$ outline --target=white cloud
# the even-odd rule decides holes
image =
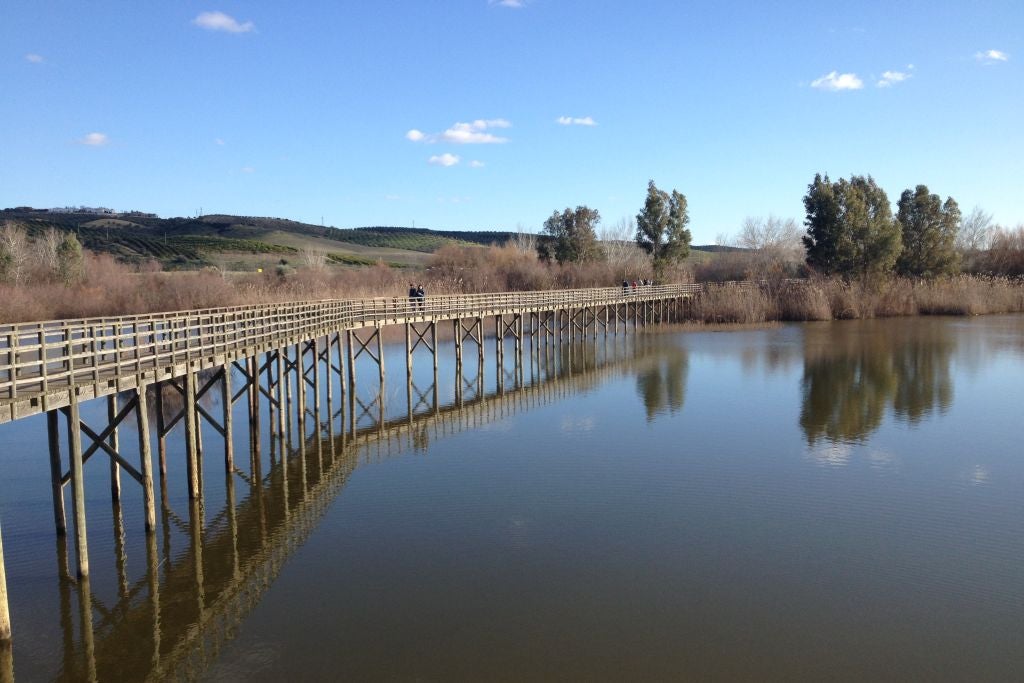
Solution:
[[[109,144],[110,140],[106,134],[99,132],[90,132],[82,138],[78,140],[78,143],[84,145],[97,147]]]
[[[222,31],[232,33],[244,33],[253,31],[255,27],[251,21],[240,23],[234,18],[220,11],[214,11],[212,12],[202,12],[194,19],[192,23],[204,29],[214,31]]]
[[[441,140],[458,144],[481,144],[502,143],[506,142],[507,138],[497,136],[491,133],[485,132],[488,128],[510,128],[510,123],[502,118],[492,120],[478,120],[468,123],[458,122],[439,135]]]
[[[485,163],[481,161],[477,160],[472,160],[467,164],[472,168],[483,168],[485,165]]]
[[[384,197],[386,201],[399,201],[401,200],[401,196],[396,194],[388,194]]]
[[[994,49],[990,49],[985,51],[975,53],[974,58],[978,61],[984,64],[994,64],[1000,62],[1005,62],[1009,60],[1009,55],[1002,51]]]
[[[829,73],[811,82],[811,87],[830,91],[857,90],[863,88],[863,81],[856,74],[850,73],[839,74],[836,70]]]
[[[597,122],[590,116],[582,117],[575,117],[561,116],[557,119],[557,123],[564,125],[596,126]]]
[[[910,78],[913,75],[905,72],[891,71],[884,71],[881,78],[876,84],[877,87],[890,87],[895,84],[902,82]],[[911,66],[907,68],[913,68]]]
[[[488,0],[488,4],[493,6],[494,5],[511,8],[523,8],[526,4],[526,0]]]
[[[445,153],[441,155],[435,155],[428,158],[428,163],[432,165],[437,165],[445,167],[450,167],[456,165],[460,162],[460,157],[449,153]]]
[[[250,174],[255,172],[255,168],[250,166],[245,166],[240,169],[242,173]]]
[[[24,58],[27,61],[34,64],[40,64],[45,62],[45,58],[39,54],[31,53],[27,53]]]
[[[456,144],[498,144],[507,142],[508,138],[495,135],[487,130],[492,129],[511,128],[511,123],[504,119],[478,119],[471,122],[458,122],[443,132],[434,134],[426,134],[417,129],[411,129],[405,135],[406,139],[415,142],[424,142],[428,143],[445,142]]]
[[[220,138],[216,138],[214,141],[215,144],[219,146],[223,146],[225,145],[225,141],[224,140]]]

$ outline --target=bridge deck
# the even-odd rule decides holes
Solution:
[[[593,307],[684,298],[701,291],[701,285],[678,284],[586,289],[466,295],[442,295],[416,299],[401,297],[255,305],[166,313],[28,323],[0,326],[0,424],[67,405],[72,387],[80,400],[103,396],[207,367],[216,367],[238,359],[342,331],[369,327]]]

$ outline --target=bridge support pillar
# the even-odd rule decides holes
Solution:
[[[47,413],[47,424],[50,462],[51,488],[54,518],[56,532],[60,537],[66,534],[67,526],[64,502],[62,474],[63,469],[61,461],[59,427],[59,411],[50,409]]]
[[[77,574],[80,578],[88,575],[89,571],[86,524],[83,463],[80,427],[80,413],[77,394],[73,389],[69,394],[68,429],[69,451],[72,491],[72,503],[74,511],[75,529],[75,542]]]
[[[136,402],[135,409],[138,432],[140,460],[145,514],[145,530],[150,535],[155,533],[156,525],[154,483],[153,478],[148,409],[146,387],[136,388]]]
[[[114,425],[109,437],[108,443],[114,451],[119,451],[119,439],[118,430],[116,424],[116,417],[118,413],[117,398],[117,394],[113,394],[107,397],[107,408],[108,424]],[[111,500],[116,503],[120,500],[121,494],[120,467],[115,459],[110,459],[109,464]]]
[[[199,427],[196,406],[196,390],[195,373],[188,371],[184,379],[184,411],[186,434],[186,447],[188,486],[189,498],[194,500],[200,496],[199,469],[199,444],[198,433]]]

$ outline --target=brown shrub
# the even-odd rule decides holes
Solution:
[[[695,299],[693,305],[693,315],[697,320],[708,323],[760,323],[773,318],[776,307],[765,291],[761,287],[719,286],[709,285]]]

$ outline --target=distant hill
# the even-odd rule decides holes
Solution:
[[[277,218],[214,214],[191,218],[161,218],[145,213],[116,214],[51,212],[21,207],[0,210],[0,221],[12,220],[24,225],[33,237],[50,227],[76,233],[83,246],[95,252],[108,253],[125,262],[136,263],[157,258],[166,269],[192,269],[212,265],[240,270],[268,267],[283,262],[299,263],[305,250],[323,251],[331,262],[350,265],[372,265],[379,261],[399,267],[424,265],[433,252],[447,244],[476,245],[503,245],[516,234],[508,231],[462,231],[378,226],[342,229]],[[693,251],[709,253],[736,250],[732,247],[693,245]]]
[[[422,265],[434,251],[448,244],[500,245],[508,241],[514,233],[498,231],[455,231],[392,227],[367,227],[344,229],[303,223],[286,219],[213,214],[192,218],[161,218],[147,214],[59,213],[22,208],[0,210],[0,220],[13,220],[25,225],[32,237],[51,227],[75,231],[85,247],[93,251],[111,254],[123,261],[134,263],[157,258],[166,268],[196,268],[208,265],[224,265],[243,269],[300,259],[304,250],[323,251],[332,262],[356,265],[373,264],[379,261],[398,266]]]

